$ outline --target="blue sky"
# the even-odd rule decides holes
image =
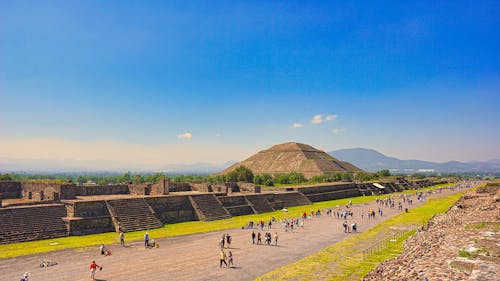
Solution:
[[[500,6],[497,1],[418,1],[414,3],[399,2],[313,1],[200,1],[0,1],[0,157],[40,159],[66,159],[119,161],[124,165],[208,162],[215,163],[241,159],[277,143],[292,141],[304,142],[323,150],[357,147],[373,148],[394,157],[437,161],[460,160],[486,160],[500,157],[500,94],[500,29]],[[311,122],[319,114],[321,122]]]

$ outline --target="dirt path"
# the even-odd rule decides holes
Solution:
[[[135,242],[123,248],[118,245],[110,245],[113,255],[103,258],[98,252],[97,245],[95,249],[77,250],[67,250],[2,260],[0,262],[0,281],[19,280],[24,272],[31,272],[30,281],[70,281],[89,280],[89,263],[94,260],[105,268],[97,274],[97,278],[102,281],[183,280],[252,280],[259,275],[301,259],[354,234],[344,234],[341,220],[328,216],[324,214],[320,217],[306,220],[304,229],[295,230],[293,233],[285,232],[281,224],[273,225],[272,234],[277,230],[279,237],[279,246],[253,245],[251,241],[251,230],[237,229],[159,239],[161,247],[156,249],[144,249],[143,243]],[[401,212],[396,209],[383,208],[385,216],[372,220],[360,219],[361,210],[378,209],[374,201],[366,204],[353,205],[354,220],[359,224],[359,233]],[[234,256],[234,269],[219,268],[219,241],[222,235],[229,232],[233,238],[230,250]],[[38,268],[39,258],[57,261],[57,265],[46,268]],[[433,197],[450,195],[453,191],[448,190],[430,196]],[[422,204],[413,197],[413,208]],[[310,208],[304,208],[310,214]]]

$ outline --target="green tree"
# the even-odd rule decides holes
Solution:
[[[139,184],[144,183],[144,179],[141,174],[135,174],[133,178],[133,183],[135,184]]]
[[[9,174],[1,174],[0,176],[0,180],[3,181],[9,181],[13,180],[12,176]]]
[[[132,181],[132,177],[130,172],[127,172],[117,178],[118,180],[118,182],[125,183],[131,182]]]
[[[377,172],[378,176],[381,177],[387,177],[391,175],[388,169],[383,169],[385,170],[381,170]]]
[[[235,182],[239,181],[248,182],[253,182],[253,177],[254,177],[253,173],[248,167],[244,166],[238,166],[237,168],[227,174],[227,180],[230,182]]]

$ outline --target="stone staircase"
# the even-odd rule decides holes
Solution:
[[[288,207],[304,205],[312,204],[310,200],[300,192],[287,192],[283,193],[276,193],[274,197],[276,201],[283,201],[284,203],[284,207]]]
[[[403,178],[397,178],[399,186],[400,186],[400,188],[404,190],[411,189],[413,188],[410,182],[407,180]]]
[[[365,184],[357,184],[358,189],[361,195],[364,196],[369,196],[374,195],[373,191]]]
[[[274,211],[274,209],[269,203],[264,196],[260,195],[246,195],[245,197],[247,201],[251,204],[256,213],[263,213],[270,212]]]
[[[214,194],[201,194],[199,195],[190,195],[189,198],[197,215],[199,220],[204,221],[210,221],[229,218],[232,216],[229,213],[222,205],[218,200]]]
[[[146,202],[143,198],[133,198],[129,199],[125,199],[107,200],[106,203],[109,212],[111,216],[117,232],[121,229],[122,231],[127,232],[149,229],[158,228],[163,226],[162,222],[157,218],[153,210]]]
[[[4,244],[53,238],[68,236],[68,230],[63,218],[67,216],[64,204],[45,204],[42,206],[31,206],[4,208],[0,209],[0,244]]]

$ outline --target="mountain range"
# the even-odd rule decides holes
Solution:
[[[142,173],[161,172],[169,174],[189,174],[206,175],[218,172],[234,164],[235,160],[219,164],[208,163],[176,164],[166,164],[161,166],[144,164],[128,165],[120,162],[99,160],[89,161],[85,161],[73,159],[19,159],[0,157],[0,173],[31,173],[35,174],[68,173],[78,173],[82,172],[88,174],[94,173],[109,172],[113,173],[118,172],[124,172],[129,171]]]
[[[366,171],[377,171],[387,169],[394,173],[415,173],[419,172],[426,173],[500,173],[500,159],[495,159],[488,161],[474,161],[466,162],[452,161],[440,163],[420,160],[403,160],[393,157],[387,156],[373,149],[359,148],[353,148],[351,149],[344,149],[327,152],[332,156],[340,160],[349,162]]]
[[[219,164],[207,163],[179,164],[167,164],[160,166],[155,166],[139,164],[134,167],[117,162],[107,161],[83,161],[72,159],[17,159],[0,157],[0,173],[19,172],[35,173],[82,172],[90,173],[97,172],[122,172],[126,171],[141,172],[164,172],[170,174],[210,174],[219,172],[237,162],[231,161]],[[452,161],[440,163],[418,160],[403,160],[393,157],[387,156],[373,149],[359,148],[354,148],[350,149],[344,149],[327,152],[338,160],[348,162],[366,171],[376,171],[387,169],[394,173],[400,173],[404,174],[415,173],[467,173],[471,174],[475,173],[500,175],[500,159],[495,159],[488,161],[474,161],[466,162]],[[97,167],[107,167],[105,168],[95,168]]]

